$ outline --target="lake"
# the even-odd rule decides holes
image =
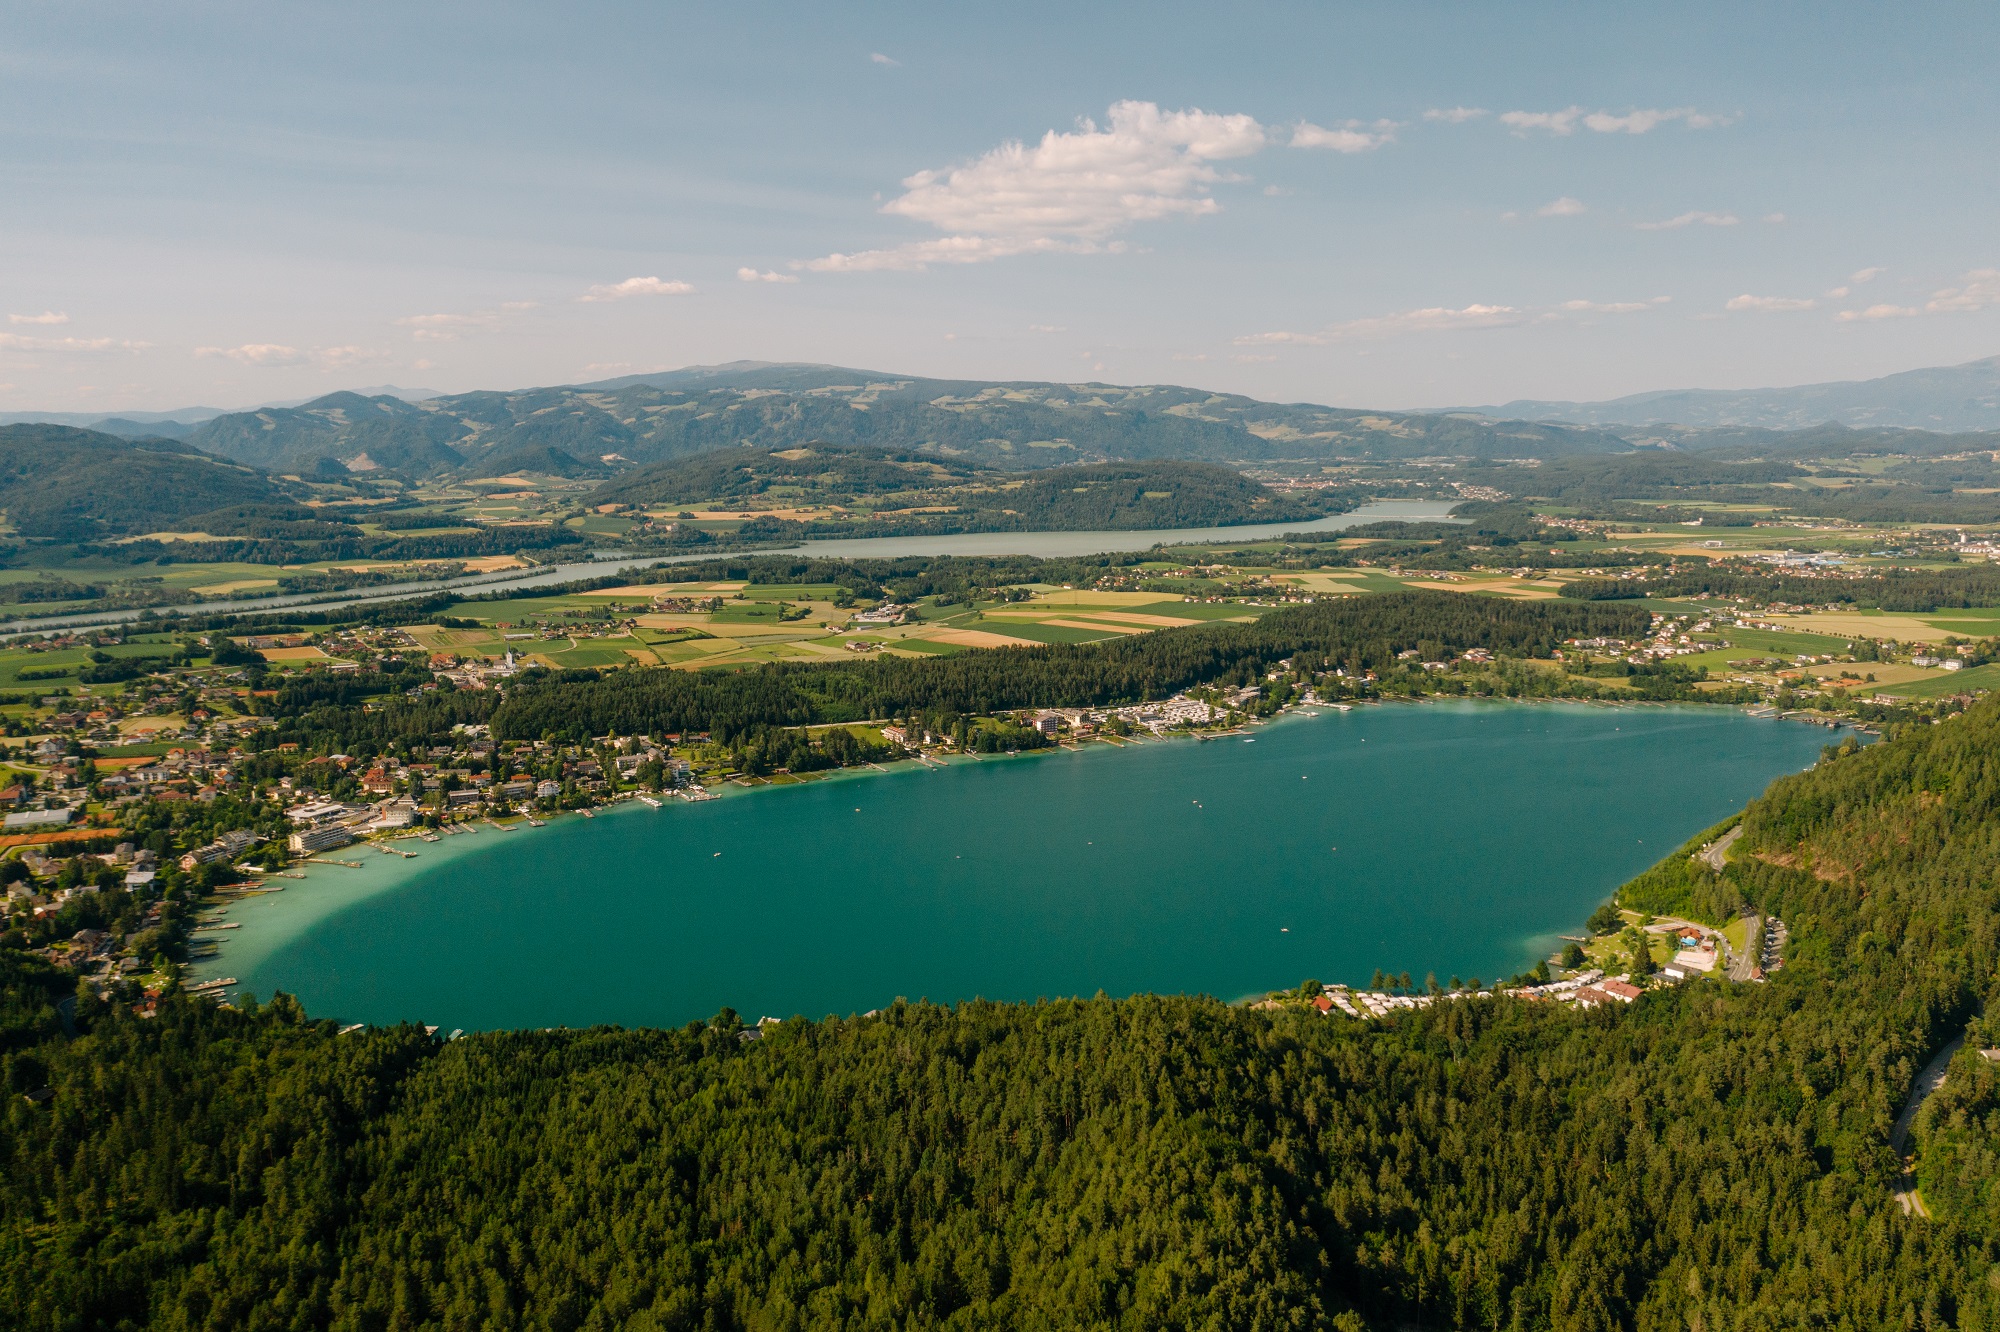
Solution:
[[[335,853],[365,868],[317,867],[285,891],[232,906],[220,958],[197,969],[263,997],[282,987],[318,1015],[378,1023],[408,1019],[457,1028],[678,1024],[732,1006],[747,1017],[860,1012],[892,1001],[1197,991],[1229,999],[1311,978],[1366,984],[1374,969],[1494,980],[1531,967],[1620,883],[1757,795],[1774,777],[1812,764],[1829,735],[1823,729],[1716,708],[1460,703],[1386,705],[1287,717],[1245,739],[1179,740],[864,773],[652,809],[636,803],[546,827],[398,844],[420,854],[409,862],[365,848]]]

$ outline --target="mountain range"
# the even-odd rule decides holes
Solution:
[[[1892,427],[1944,432],[2000,430],[2000,359],[1999,355],[1950,367],[1924,368],[1861,381],[1839,381],[1790,387],[1743,390],[1688,389],[1648,392],[1597,402],[1518,400],[1492,406],[1456,409],[1490,418],[1527,420],[1595,427],[1674,425],[1700,428],[1743,427],[1792,430],[1832,423],[1856,427]]]
[[[325,476],[381,470],[416,476],[495,476],[523,472],[588,477],[739,445],[768,450],[818,445],[924,452],[1013,471],[1068,463],[1168,459],[1235,463],[1285,458],[1540,457],[1627,450],[1627,443],[1600,430],[1420,413],[1388,413],[1261,401],[1185,387],[935,380],[829,366],[742,362],[569,386],[445,395],[414,403],[389,395],[331,394],[299,406],[220,415],[195,426],[184,438],[206,452],[274,471]]]

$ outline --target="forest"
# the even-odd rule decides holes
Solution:
[[[493,1032],[444,1041],[411,1026],[346,1033],[282,995],[225,1009],[171,996],[151,1021],[80,999],[66,1016],[53,1005],[67,990],[38,959],[0,952],[0,1310],[19,1328],[1194,1328],[1481,1329],[1995,1328],[2000,1321],[1992,1195],[1994,1079],[1953,1076],[1921,1129],[1920,1176],[1947,1164],[1926,1218],[1902,1213],[1888,1131],[1920,1065],[1987,1005],[2000,955],[2000,703],[1990,702],[1781,779],[1750,807],[1725,875],[1733,892],[1791,924],[1787,965],[1762,985],[1706,979],[1591,1012],[1487,995],[1367,1022],[1176,996],[894,1006],[873,1015],[809,1015],[750,1030],[729,1010],[677,1030]]]
[[[771,451],[727,450],[641,468],[602,487],[594,497],[602,501],[674,507],[776,500],[790,506],[850,506],[860,502],[895,511],[800,521],[761,515],[738,534],[745,539],[794,540],[810,537],[988,531],[1138,530],[1267,522],[1309,521],[1357,503],[1347,491],[1318,491],[1303,497],[1284,496],[1226,467],[1202,462],[1143,462],[1065,466],[1018,474],[921,454],[874,449],[840,449],[822,446]]]

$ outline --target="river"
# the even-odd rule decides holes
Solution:
[[[1352,511],[1308,522],[1191,529],[1001,533],[812,540],[786,547],[735,552],[708,552],[669,556],[601,552],[596,558],[508,572],[398,584],[345,595],[303,594],[216,601],[169,609],[166,613],[203,614],[267,611],[292,607],[330,609],[419,596],[439,591],[483,592],[542,587],[645,568],[721,558],[782,555],[840,558],[886,558],[945,555],[1016,555],[1056,557],[1143,550],[1152,546],[1269,539],[1293,532],[1333,531],[1380,521],[1446,521],[1455,501],[1380,501]],[[139,609],[0,622],[0,642],[55,630],[130,622],[145,613]]]
[[[457,1028],[678,1024],[732,1006],[747,1017],[867,1011],[897,997],[1022,999],[1098,992],[1202,992],[1230,999],[1306,979],[1367,983],[1374,968],[1493,980],[1529,968],[1623,881],[1817,756],[1825,731],[1723,708],[1458,703],[1386,705],[1287,717],[1246,739],[1180,740],[894,770],[732,793],[708,804],[637,805],[524,830],[398,844],[420,855],[409,862],[366,849],[335,853],[365,868],[318,867],[282,892],[233,905],[219,958],[197,969],[265,997],[282,987],[320,1015],[379,1023],[408,1019]]]

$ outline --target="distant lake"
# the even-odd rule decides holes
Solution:
[[[455,590],[471,595],[495,591],[549,586],[662,565],[754,556],[807,555],[813,558],[890,558],[951,555],[1015,555],[1054,557],[1146,550],[1156,545],[1266,540],[1294,532],[1333,531],[1380,521],[1450,521],[1449,510],[1460,501],[1394,500],[1367,504],[1353,511],[1311,521],[1196,529],[990,533],[894,537],[817,539],[770,549],[657,556],[602,552],[594,559],[562,563],[519,574],[493,573],[400,584],[345,596],[302,594],[208,602],[195,609],[204,614],[304,606],[331,609]],[[59,628],[132,621],[143,612],[124,610],[0,622],[0,641]]]
[[[409,862],[363,848],[339,854],[366,868],[315,867],[308,880],[232,909],[221,957],[201,974],[235,976],[260,998],[287,989],[318,1015],[381,1023],[408,1019],[457,1028],[678,1024],[731,1006],[746,1016],[863,1012],[901,997],[941,1000],[1196,991],[1230,999],[1312,978],[1365,984],[1374,969],[1494,980],[1531,967],[1620,883],[1818,755],[1826,730],[1722,709],[1468,703],[1381,706],[1287,718],[1244,739],[1165,742],[890,771],[744,792],[704,804],[635,805],[537,829],[398,843],[421,857]]]

